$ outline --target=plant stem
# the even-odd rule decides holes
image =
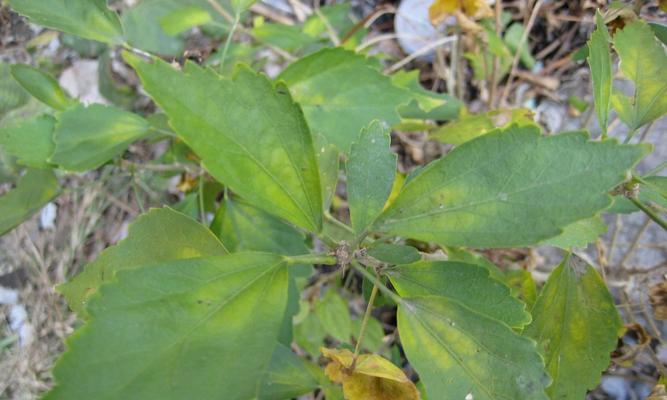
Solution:
[[[644,204],[639,200],[635,197],[629,197],[630,201],[632,202],[650,218],[665,230],[667,230],[667,221],[663,220],[656,212],[648,206]]]
[[[498,77],[500,66],[500,59],[498,55],[494,54],[492,67],[491,78],[489,82],[490,86],[489,91],[489,101],[488,105],[489,111],[493,109],[495,105],[496,92],[497,92]],[[502,36],[501,35],[502,21],[501,23],[502,6],[502,2],[499,0],[495,2],[494,13],[494,18],[495,32],[498,37]]]
[[[129,44],[125,42],[122,45],[123,48],[128,51],[136,54],[146,58],[151,59],[155,57],[150,53],[144,51],[134,47]]]
[[[238,26],[240,19],[240,13],[237,12],[234,19],[232,26],[226,39],[225,43],[221,57],[219,69],[222,72],[224,68],[224,65],[230,44],[233,36]]]
[[[364,229],[361,233],[358,234],[352,242],[351,242],[349,247],[351,252],[353,252],[357,250],[359,246],[363,241],[368,234],[368,229]]]
[[[304,254],[306,255],[288,256],[284,257],[290,265],[297,264],[309,264],[332,265],[336,265],[337,261],[336,257],[326,254]]]
[[[379,280],[379,276],[376,272],[376,275],[373,286],[367,306],[362,322],[359,334],[358,333],[353,359],[356,360],[360,352],[362,343],[364,339],[368,322],[370,318],[374,302],[376,298],[378,291]]]
[[[135,169],[132,167],[130,170],[131,188],[132,186],[133,193],[141,214],[145,213],[145,211],[141,197],[136,183],[135,173]]]
[[[655,175],[660,172],[666,168],[667,168],[667,161],[664,161],[656,167],[652,169],[644,174],[644,177],[650,177]]]
[[[198,198],[200,219],[202,224],[206,225],[206,216],[204,200],[204,170],[200,163],[200,168],[201,168],[199,176],[198,189]]]
[[[233,20],[232,16],[215,0],[207,0],[207,1],[215,11],[225,18],[228,22],[232,22]]]
[[[341,43],[341,41],[337,34],[336,30],[335,30],[327,17],[323,14],[319,8],[319,2],[315,2],[316,6],[314,9],[315,13],[323,23],[326,29],[328,35],[331,41],[335,46],[339,46]]]
[[[500,98],[500,107],[506,106],[507,99],[515,76],[516,75],[522,49],[526,45],[529,34],[535,22],[539,10],[544,2],[544,0],[537,0],[530,15],[528,22],[518,44],[517,49],[514,55],[509,75],[504,89]]]
[[[351,233],[354,233],[354,231],[351,227],[335,218],[329,213],[327,211],[324,215],[326,219],[333,223],[335,225]]]
[[[456,27],[456,41],[454,45],[455,51],[452,55],[452,65],[455,69],[454,74],[456,83],[455,84],[455,93],[457,97],[463,101],[464,90],[463,85],[464,85],[463,78],[463,69],[461,53],[463,49],[462,40],[462,29],[459,24]]]
[[[377,286],[380,291],[395,302],[395,303],[400,304],[402,301],[401,297],[388,288],[384,285],[378,281],[378,285]],[[351,264],[353,268],[363,275],[367,279],[371,281],[375,281],[376,277],[368,271],[360,264],[355,260]]]
[[[655,121],[652,121],[652,122],[645,126],[644,130],[643,130],[639,140],[638,142],[642,142],[647,136]],[[629,142],[635,134],[636,134],[637,130],[632,130],[634,131],[630,132],[624,141],[624,144],[630,143]]]

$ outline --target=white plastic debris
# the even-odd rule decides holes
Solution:
[[[108,104],[108,101],[99,93],[98,76],[98,68],[99,64],[97,60],[78,60],[73,62],[72,66],[63,71],[59,79],[59,83],[68,94],[75,98],[79,98],[83,103],[88,104],[95,103]]]
[[[18,293],[16,290],[10,289],[0,286],[0,305],[13,305],[17,303],[18,301]]]
[[[412,54],[423,48],[436,40],[441,36],[429,20],[428,9],[434,0],[402,0],[397,11],[395,19],[395,30],[397,35],[399,44],[405,53]],[[427,60],[433,59],[433,50],[419,57]]]
[[[19,345],[22,347],[28,346],[34,341],[35,333],[33,326],[29,323],[27,311],[25,307],[18,303],[18,293],[15,289],[10,289],[0,286],[0,304],[10,306],[8,318],[9,326],[10,330],[18,335],[19,341]]]
[[[40,227],[45,230],[51,230],[55,228],[55,221],[57,214],[57,206],[52,202],[48,202],[42,209],[40,213]]]
[[[33,342],[35,334],[34,328],[29,322],[27,312],[24,306],[16,303],[15,305],[11,306],[9,315],[10,329],[18,334],[20,347],[24,347],[28,346]]]

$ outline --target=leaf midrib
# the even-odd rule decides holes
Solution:
[[[290,200],[296,207],[302,215],[309,223],[313,228],[317,227],[310,215],[307,215],[299,202],[294,197],[284,186],[280,180],[272,173],[268,169],[265,165],[256,158],[254,154],[249,151],[244,145],[239,142],[231,135],[226,134],[215,127],[206,119],[197,117],[198,120],[214,132],[218,132],[225,136],[229,140],[241,149],[253,163],[257,165],[280,189]],[[200,115],[187,105],[187,103],[180,100],[180,97],[174,96],[172,100],[195,116]],[[281,209],[288,214],[291,213],[291,210],[287,210],[275,203],[274,202],[273,206]],[[161,108],[166,110],[158,100],[151,96],[153,99]],[[191,136],[180,134],[186,142],[190,141],[184,138]],[[184,76],[189,76],[184,72],[183,71]],[[222,77],[218,78],[222,81]],[[303,187],[305,193],[305,187]]]
[[[479,388],[483,390],[487,395],[490,400],[498,397],[493,395],[492,394],[489,388],[482,384],[479,378],[469,369],[467,365],[459,360],[460,357],[457,357],[457,353],[449,347],[447,343],[440,338],[437,333],[433,331],[427,322],[421,318],[418,313],[412,313],[415,317],[426,330],[430,336],[436,340],[450,355],[453,360],[472,378]],[[452,327],[462,333],[488,352],[490,354],[496,354],[489,350],[486,346],[481,344],[472,336],[468,336],[466,332],[462,332],[460,328]],[[435,316],[440,317],[440,315],[422,306],[421,309]],[[513,399],[502,395],[502,398],[509,400],[515,400]],[[514,362],[510,361],[509,364],[516,366]],[[410,313],[410,310],[405,311]]]
[[[114,396],[120,393],[138,379],[156,362],[162,359],[162,355],[166,355],[168,350],[186,341],[190,334],[206,322],[214,315],[220,311],[225,305],[236,299],[239,295],[252,286],[269,272],[277,268],[281,264],[285,262],[282,259],[268,268],[229,296],[222,300],[207,314],[198,321],[188,330],[183,334],[177,336],[176,340],[162,349],[158,352],[154,352],[160,356],[155,357],[132,377],[115,390],[110,392],[107,399],[111,400],[117,398]],[[239,273],[246,272],[249,270],[262,267],[260,264],[252,267],[221,274],[209,279],[202,281],[202,285],[198,286],[197,288],[211,283],[221,278]],[[190,289],[189,291],[196,289]]]

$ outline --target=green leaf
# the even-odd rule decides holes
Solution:
[[[373,353],[378,352],[383,348],[384,344],[383,339],[385,335],[381,324],[377,319],[370,317],[367,323],[363,342],[361,348]],[[356,319],[352,319],[352,335],[355,340],[355,344],[358,339],[358,335],[361,330],[362,318],[358,318]]]
[[[588,61],[590,67],[593,86],[593,93],[596,111],[600,127],[604,136],[606,136],[607,130],[609,109],[611,104],[612,79],[612,66],[611,55],[609,45],[610,39],[608,31],[601,14],[598,10],[595,15],[597,28],[591,35],[588,45],[589,52]]]
[[[102,284],[112,280],[116,271],[136,268],[143,265],[200,257],[224,255],[227,251],[220,241],[205,227],[194,220],[165,206],[166,208],[152,209],[138,218],[130,225],[127,238],[103,251],[95,261],[87,265],[81,273],[68,282],[58,287],[58,291],[64,295],[72,309],[78,313],[83,314],[88,300]]]
[[[339,37],[343,37],[351,29],[352,29],[357,21],[354,20],[349,16],[352,15],[350,3],[327,4],[319,8],[320,14],[326,18],[326,22],[316,13],[311,14],[304,22],[303,27],[303,32],[313,37],[327,40],[330,40],[328,31],[331,27]],[[361,31],[365,30],[362,27]],[[326,26],[329,24],[330,28]]]
[[[450,261],[421,261],[415,263],[393,267],[387,271],[396,290],[403,297],[435,295],[456,301],[481,315],[501,321],[514,328],[520,328],[529,323],[531,318],[523,303],[510,295],[510,289],[500,282],[490,277],[488,271],[476,265]]]
[[[653,22],[649,22],[648,24],[651,28],[653,31],[655,35],[663,44],[667,44],[667,25]]]
[[[368,250],[368,255],[380,261],[394,265],[409,264],[417,261],[421,259],[421,255],[417,249],[411,246],[403,245],[381,243],[375,242]]]
[[[309,310],[308,314],[304,319],[294,326],[294,341],[302,348],[312,356],[316,358],[320,353],[320,349],[327,335],[326,331],[315,312]]]
[[[517,109],[505,109],[495,110],[480,114],[466,115],[462,116],[458,119],[440,127],[430,134],[431,138],[448,144],[459,145],[478,137],[486,134],[498,128],[505,128],[512,124],[517,124],[522,125],[533,124],[533,114],[530,110],[521,108]]]
[[[618,112],[621,119],[631,130],[635,130],[641,126],[658,118],[667,113],[667,82],[664,78],[664,72],[667,68],[667,55],[661,43],[657,40],[650,27],[644,21],[636,20],[628,24],[614,35],[614,46],[620,58],[620,69],[626,77],[632,80],[635,86],[634,95],[629,98],[616,91],[612,97],[612,103]]]
[[[83,58],[94,58],[98,56],[108,49],[107,45],[101,42],[82,38],[78,36],[66,33],[64,33],[59,35],[59,39],[64,48],[70,49]]]
[[[165,15],[159,19],[160,25],[166,34],[173,36],[179,34],[200,25],[208,23],[213,20],[208,11],[196,6],[188,5],[173,11]]]
[[[510,247],[532,245],[561,233],[563,228],[576,221],[590,217],[611,205],[611,198],[606,192],[625,180],[627,172],[650,150],[649,146],[620,145],[614,140],[590,141],[584,132],[571,132],[542,138],[538,127],[513,125],[505,129],[495,131],[459,146],[442,158],[431,163],[406,183],[396,199],[374,223],[377,231],[450,246],[487,247]]]
[[[491,78],[491,72],[494,58],[497,58],[499,62],[495,78],[497,83],[505,77],[511,68],[513,56],[507,44],[495,31],[495,27],[489,26],[484,26],[483,37],[484,35],[484,41],[478,40],[480,47],[485,43],[488,51],[482,52],[468,52],[463,54],[471,63],[474,73],[474,78],[478,80],[487,80]]]
[[[318,167],[311,135],[298,105],[293,102],[286,87],[281,84],[274,86],[264,77],[244,67],[238,68],[232,79],[222,77],[209,69],[203,69],[192,63],[187,63],[183,71],[177,71],[163,61],[146,62],[134,55],[125,52],[125,58],[139,74],[145,89],[170,118],[171,125],[179,135],[202,159],[204,165],[213,176],[252,204],[311,231],[320,231],[322,224],[322,199]]]
[[[382,74],[376,69],[374,61],[342,48],[322,49],[291,64],[277,78],[286,82],[294,98],[301,106],[311,129],[316,133],[322,134],[342,151],[347,153],[352,142],[356,140],[361,129],[374,119],[384,120],[389,125],[397,124],[400,120],[396,107],[411,100],[409,92],[392,84],[389,77]]]
[[[588,244],[596,241],[598,237],[605,233],[608,229],[606,224],[599,214],[593,217],[577,221],[564,227],[562,233],[552,238],[543,241],[541,244],[555,246],[564,249],[569,249],[573,247],[582,248],[586,248]]]
[[[570,57],[573,62],[577,62],[582,61],[587,59],[589,55],[589,49],[588,45],[584,45],[586,46],[582,46],[575,50],[570,53],[571,55]]]
[[[358,140],[352,145],[347,165],[347,189],[351,223],[356,232],[360,233],[370,226],[382,211],[391,191],[396,173],[397,156],[392,151],[390,147],[391,141],[388,128],[378,121],[373,121],[368,127],[362,130]]]
[[[510,288],[512,295],[520,299],[525,302],[529,309],[532,309],[537,297],[537,287],[530,271],[523,269],[516,269],[514,270],[509,270],[505,272],[506,280],[507,284]]]
[[[408,359],[423,381],[429,398],[441,400],[463,400],[469,393],[476,400],[515,399],[533,399],[548,400],[543,388],[550,382],[548,376],[544,371],[543,363],[533,341],[517,334],[506,324],[490,318],[451,299],[434,296],[421,296],[403,299],[398,308],[398,327],[401,340]]]
[[[258,396],[261,379],[265,374],[272,356],[287,299],[287,264],[282,256],[265,253],[235,253],[224,256],[170,261],[118,273],[116,281],[104,285],[89,305],[90,319],[68,342],[68,350],[57,363],[54,372],[57,384],[45,399],[127,398],[156,399],[164,400],[189,398],[206,399],[249,399]]]
[[[135,88],[128,83],[119,81],[116,76],[116,72],[112,70],[112,64],[118,61],[111,58],[112,51],[106,51],[98,57],[98,80],[99,92],[103,97],[119,107],[125,109],[132,109],[138,97]],[[162,114],[152,114],[147,117],[150,123],[151,119],[159,118]],[[168,126],[165,121],[165,126]]]
[[[339,160],[340,155],[338,150],[334,144],[325,144],[325,139],[320,136],[319,151],[317,152],[318,162],[320,169],[320,179],[323,201],[323,209],[327,210],[330,208],[335,192],[339,176],[339,169],[340,165]]]
[[[275,349],[267,372],[260,387],[259,400],[289,399],[298,397],[311,392],[318,388],[322,373],[318,366],[311,363],[293,353],[289,347],[279,344]]]
[[[617,339],[623,327],[622,322],[607,287],[595,270],[579,257],[572,255],[566,258],[559,267],[553,271],[541,292],[532,311],[535,320],[526,328],[525,335],[536,340],[545,359],[547,370],[553,379],[553,384],[546,390],[551,399],[571,399],[584,398],[587,390],[595,388],[599,382],[601,374],[608,366],[610,361],[610,352],[616,348]]]
[[[512,54],[516,54],[519,44],[524,33],[524,26],[520,23],[514,23],[507,28],[504,36],[504,40]],[[536,62],[531,54],[527,40],[519,51],[521,63],[529,69],[533,68]]]
[[[285,50],[289,52],[295,52],[307,46],[314,44],[317,41],[312,37],[302,32],[301,27],[293,25],[288,25],[277,23],[264,23],[263,20],[260,24],[256,22],[251,31],[253,37],[262,42]]]
[[[642,178],[642,182],[639,183],[639,200],[643,203],[653,207],[657,209],[661,212],[667,212],[667,177],[661,176],[650,176]],[[614,197],[614,204],[607,211],[611,213],[620,213],[624,214],[639,211],[639,208],[626,197],[622,195],[618,195]]]
[[[305,243],[306,237],[291,225],[245,202],[241,199],[235,199],[225,198],[212,223],[211,229],[222,241],[230,251],[259,251],[272,252],[287,255],[299,255],[308,253],[308,248]]]
[[[222,241],[229,251],[261,251],[287,255],[300,255],[309,253],[305,236],[291,225],[269,214],[238,199],[225,198],[217,212],[214,220],[211,225],[211,229]],[[290,282],[287,308],[280,342],[288,344],[292,341],[292,318],[299,310],[299,290],[313,273],[312,265],[298,264],[289,267]]]
[[[68,97],[54,78],[40,70],[24,64],[16,64],[11,66],[11,73],[14,79],[21,84],[21,86],[33,96],[47,105],[57,110],[63,110],[77,102]]]
[[[459,115],[463,106],[462,102],[454,97],[444,93],[437,93],[423,88],[419,81],[419,70],[408,71],[400,70],[391,76],[391,80],[394,85],[408,89],[413,98],[410,103],[398,106],[398,112],[402,118],[415,119],[450,120],[456,119]]]
[[[97,168],[116,156],[120,155],[131,143],[144,137],[149,133],[149,125],[147,121],[138,115],[110,106],[95,104],[86,107],[80,104],[58,114],[54,134],[55,150],[48,161],[70,171],[84,171]]]
[[[47,170],[29,169],[20,179],[15,188],[0,197],[0,236],[17,226],[42,208],[42,207],[56,196],[58,192],[58,182],[52,170]]]
[[[54,144],[52,139],[55,123],[55,119],[49,115],[41,115],[32,119],[15,121],[3,127],[0,127],[0,147],[9,154],[16,156],[18,159],[18,163],[35,168],[51,168],[53,165],[47,162],[54,149]]]
[[[347,301],[340,296],[334,288],[330,288],[322,298],[318,299],[315,308],[315,313],[325,331],[333,337],[341,342],[348,342],[352,333],[352,324]]]
[[[575,114],[578,113],[580,114],[585,112],[588,108],[589,106],[588,102],[584,99],[573,95],[568,97],[568,105],[570,108]]]
[[[106,0],[10,0],[9,3],[13,10],[29,18],[33,23],[73,34],[88,39],[114,44],[123,44],[123,29],[116,13],[107,8]]]
[[[494,279],[506,284],[507,280],[503,271],[496,265],[480,254],[465,249],[459,248],[447,247],[446,250],[448,261],[458,261],[463,263],[476,265],[485,269],[489,272],[489,276]]]
[[[244,11],[250,7],[257,0],[230,0],[230,3],[233,8],[234,9],[236,14],[239,15]]]
[[[11,65],[0,61],[0,121],[4,117],[6,113],[22,106],[26,104],[30,98],[30,96],[11,76]]]
[[[160,55],[177,57],[183,53],[185,46],[185,39],[168,34],[163,28],[161,21],[164,18],[180,10],[183,6],[175,2],[164,0],[142,0],[123,13],[122,20],[125,30],[128,43],[137,48]]]

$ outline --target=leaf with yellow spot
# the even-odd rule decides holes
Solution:
[[[87,265],[83,271],[65,284],[59,286],[58,290],[67,300],[71,308],[80,315],[87,316],[86,308],[89,299],[98,289],[103,284],[113,280],[117,271],[138,268],[146,265],[169,262],[177,260],[211,256],[222,256],[228,251],[215,235],[204,226],[187,216],[168,207],[158,209],[152,209],[138,218],[130,225],[127,237],[114,246],[105,249],[95,261]]]
[[[325,370],[326,375],[334,382],[342,384],[345,398],[349,400],[382,400],[386,399],[399,400],[416,400],[420,398],[418,390],[412,381],[404,374],[402,370],[381,356],[373,354],[366,354],[358,356],[355,364],[353,353],[346,349],[335,349],[321,348],[322,354],[327,358],[331,359]]]

